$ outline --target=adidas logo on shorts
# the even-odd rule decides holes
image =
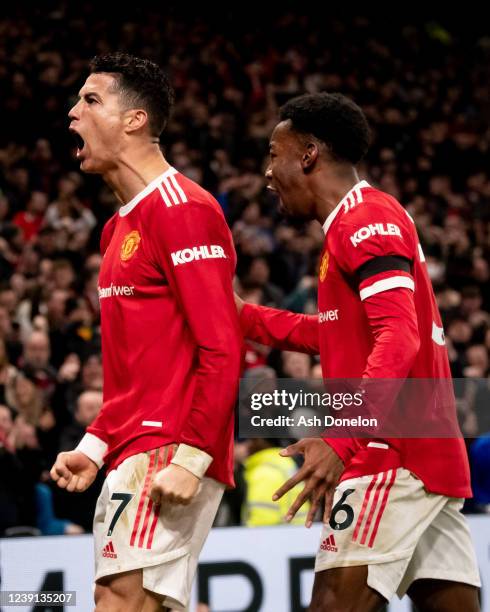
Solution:
[[[103,549],[102,557],[113,558],[117,558],[117,554],[115,552],[112,541],[110,541]]]
[[[321,544],[320,549],[332,552],[338,552],[338,549],[333,534],[332,534],[326,538]]]

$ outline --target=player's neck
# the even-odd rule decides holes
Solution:
[[[129,153],[123,153],[118,161],[117,166],[103,175],[103,178],[112,190],[122,205],[128,203],[144,189],[149,183],[169,169],[170,165],[166,160],[157,144],[152,144],[143,148],[135,149]]]
[[[315,207],[315,215],[318,221],[323,225],[327,218],[345,196],[360,180],[356,170],[353,166],[340,172],[336,169],[325,169],[317,174],[314,178],[312,189],[314,195]]]

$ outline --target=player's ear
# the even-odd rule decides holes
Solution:
[[[311,169],[314,165],[319,156],[319,152],[318,145],[314,142],[311,141],[306,143],[302,158],[302,164],[303,170],[307,171]]]
[[[148,116],[146,111],[142,109],[131,109],[126,112],[124,120],[126,132],[129,133],[139,130],[145,126],[148,122]]]

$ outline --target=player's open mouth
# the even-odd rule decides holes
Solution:
[[[85,145],[85,142],[78,132],[77,132],[72,128],[70,128],[71,135],[73,136],[77,149],[76,154],[78,158],[83,149]]]
[[[282,202],[281,195],[278,189],[270,184],[268,186],[267,184],[267,189],[272,195],[274,200],[277,200],[281,206]]]
[[[273,198],[277,203],[279,207],[280,210],[286,210],[284,206],[284,204],[280,194],[279,190],[273,186],[269,184],[267,186],[267,190],[272,193],[273,197]]]

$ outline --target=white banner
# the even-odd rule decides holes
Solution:
[[[320,533],[320,524],[310,528],[288,526],[267,528],[224,528],[212,530],[203,551],[190,610],[194,610],[198,594],[209,597],[211,612],[300,612],[308,606],[313,580],[313,564]],[[6,591],[26,590],[31,591],[76,591],[77,607],[66,607],[64,611],[77,610],[87,612],[93,609],[93,553],[91,536],[54,537],[7,539],[0,540],[0,562],[1,590]],[[474,516],[468,518],[476,549],[483,583],[483,612],[490,612],[490,517]],[[410,612],[409,600],[395,600],[390,605],[389,612]],[[17,612],[33,612],[34,607],[15,607]],[[52,610],[37,607],[36,612]]]

